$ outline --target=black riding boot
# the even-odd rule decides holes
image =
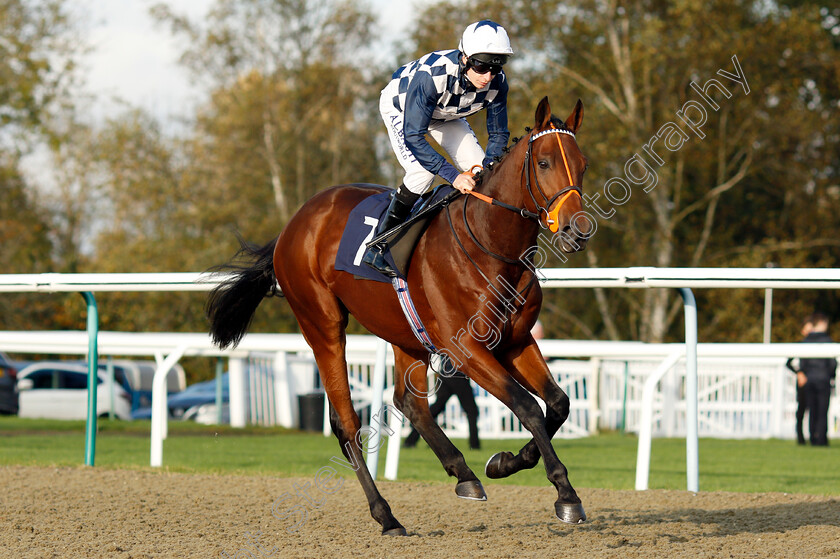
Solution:
[[[405,221],[415,203],[420,196],[408,190],[404,185],[400,185],[391,198],[390,204],[385,216],[378,225],[375,236],[389,230]],[[388,246],[387,242],[382,242],[370,247],[365,254],[362,260],[367,265],[385,275],[392,278],[397,276],[397,272],[393,270],[384,257],[384,252]]]

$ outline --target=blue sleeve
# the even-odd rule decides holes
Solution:
[[[441,155],[434,150],[425,137],[439,96],[430,73],[418,71],[414,76],[409,85],[406,95],[404,115],[404,132],[406,145],[421,165],[430,172],[440,176],[445,180],[451,183],[459,174],[458,170]]]
[[[508,84],[505,78],[504,74],[499,74],[495,79],[501,79],[499,86],[499,92],[487,108],[486,124],[488,133],[488,141],[485,158],[482,164],[486,167],[494,158],[502,155],[503,149],[507,146],[510,135],[508,128],[507,103]]]

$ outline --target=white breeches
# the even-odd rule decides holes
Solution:
[[[405,143],[404,136],[404,114],[393,106],[393,95],[389,87],[382,92],[380,100],[380,112],[388,131],[390,142],[399,162],[405,171],[404,183],[407,189],[416,194],[422,194],[432,185],[435,175],[427,170],[418,162]],[[464,118],[447,121],[433,121],[429,127],[429,134],[452,159],[455,167],[462,172],[468,170],[473,166],[482,164],[485,154],[471,128]]]

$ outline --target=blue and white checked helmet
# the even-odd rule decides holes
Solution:
[[[504,64],[513,52],[507,32],[502,26],[490,20],[481,20],[467,26],[459,44],[459,50],[468,57],[472,57],[476,55],[496,55],[494,56],[479,56],[482,61],[493,64]]]

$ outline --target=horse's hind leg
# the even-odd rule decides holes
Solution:
[[[382,527],[382,535],[406,535],[406,530],[394,517],[387,502],[380,494],[365,464],[365,456],[358,444],[357,434],[361,427],[360,420],[353,407],[345,357],[345,337],[344,330],[346,319],[337,304],[327,316],[332,316],[333,312],[340,315],[340,320],[330,321],[322,316],[319,320],[306,320],[298,313],[298,319],[302,332],[313,350],[325,390],[331,406],[331,422],[344,454],[349,462],[348,467],[354,470],[368,500],[371,515]]]
[[[478,478],[468,466],[462,454],[443,432],[430,413],[427,394],[428,390],[426,377],[427,355],[418,353],[409,353],[394,346],[395,359],[394,400],[396,407],[405,414],[436,455],[447,473],[457,478],[456,495],[462,498],[474,500],[486,500],[487,496]]]
[[[547,409],[545,423],[545,428],[549,438],[552,438],[569,416],[570,402],[568,396],[556,383],[549,371],[535,343],[528,346],[519,355],[499,359],[517,381],[531,392],[540,396],[546,403]],[[541,455],[533,438],[514,455],[510,452],[500,452],[490,458],[485,467],[485,472],[488,477],[495,479],[507,477],[522,470],[535,467]]]

